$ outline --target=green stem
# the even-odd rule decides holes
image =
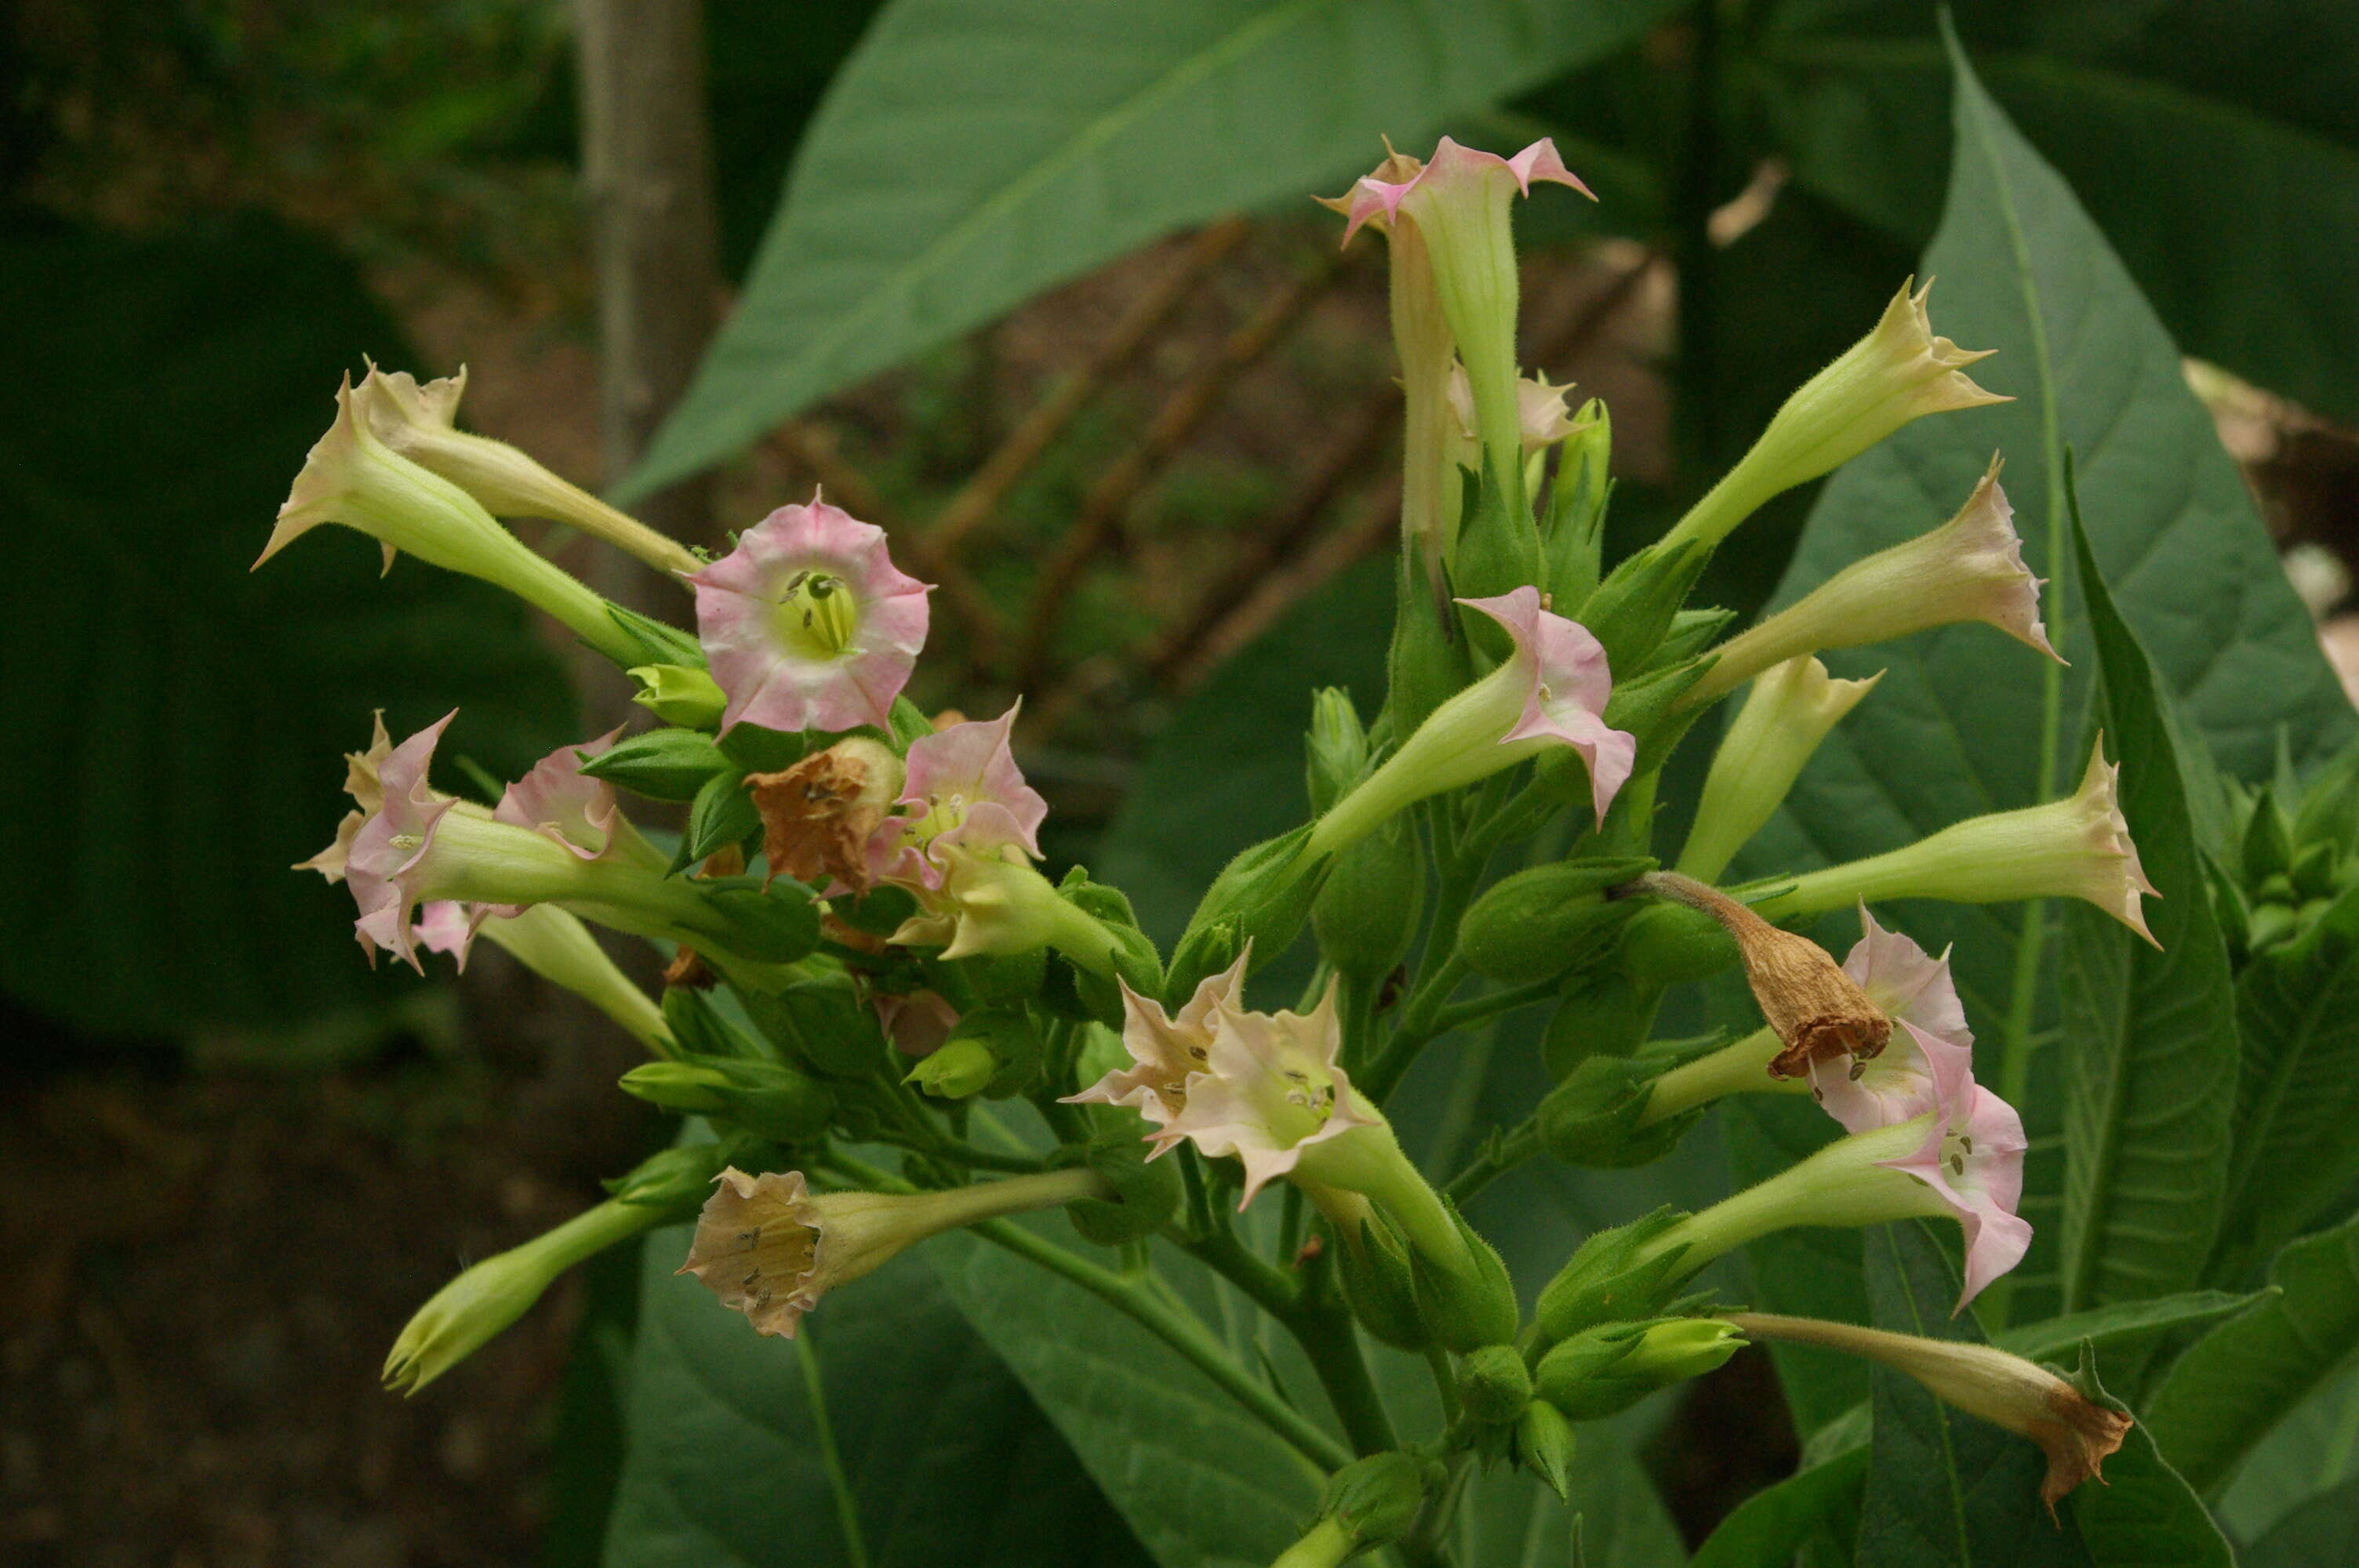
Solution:
[[[824,1393],[814,1336],[807,1324],[795,1342],[820,1457],[832,1490],[847,1561],[852,1568],[868,1568],[870,1561],[850,1478],[842,1465]]]
[[[978,1235],[1059,1275],[1128,1315],[1174,1350],[1315,1465],[1329,1471],[1351,1461],[1353,1454],[1283,1400],[1268,1386],[1232,1357],[1197,1320],[1178,1304],[1158,1282],[1134,1281],[1099,1266],[1006,1221],[987,1221],[971,1227]]]
[[[1560,975],[1519,986],[1504,989],[1437,1009],[1433,1019],[1432,1033],[1439,1036],[1516,1009],[1553,999],[1563,987],[1563,977]]]
[[[1487,1141],[1483,1151],[1445,1186],[1445,1195],[1461,1207],[1501,1175],[1537,1156],[1541,1152],[1540,1129],[1537,1119],[1526,1121],[1506,1133]]]
[[[1243,1245],[1231,1232],[1223,1231],[1187,1245],[1185,1249],[1215,1271],[1279,1324],[1300,1346],[1356,1450],[1363,1455],[1397,1446],[1397,1439],[1363,1356],[1350,1314],[1332,1303],[1316,1299],[1316,1293]]]

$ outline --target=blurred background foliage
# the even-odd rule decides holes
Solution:
[[[632,476],[602,447],[576,32],[566,4],[21,0],[0,15],[0,475],[16,567],[0,714],[17,762],[0,776],[0,1000],[10,1029],[0,1184],[15,1279],[0,1287],[9,1400],[0,1544],[96,1563],[62,1543],[125,1497],[97,1541],[182,1530],[208,1561],[516,1562],[549,1518],[541,1423],[565,1356],[564,1322],[410,1410],[375,1402],[370,1367],[421,1280],[558,1217],[657,1130],[611,1105],[612,1047],[491,957],[463,999],[362,965],[332,889],[278,870],[330,837],[341,764],[380,705],[397,730],[461,708],[460,749],[498,775],[583,730],[563,648],[495,595],[405,562],[381,583],[364,541],[322,536],[247,578],[271,511],[359,355],[437,374],[472,364],[469,418],[582,481],[639,492],[706,472],[704,544],[822,483],[943,586],[921,698],[983,713],[1025,695],[1027,765],[1054,802],[1052,858],[1089,860],[1168,925],[1203,861],[1291,805],[1311,676],[1366,687],[1388,606],[1383,569],[1352,568],[1390,542],[1393,412],[1379,257],[1303,200],[1443,130],[1490,146],[1551,134],[1603,200],[1527,204],[1527,358],[1614,407],[1619,546],[1638,542],[1745,446],[1788,390],[1858,333],[1933,234],[1950,168],[1951,99],[1931,5],[1915,0],[1128,0],[1081,8],[1032,0],[702,5],[716,301],[732,307],[697,379]],[[2317,612],[2342,608],[2359,514],[2359,12],[2335,0],[1964,0],[1952,14],[1994,96],[2069,183],[2183,351]],[[1779,581],[1812,495],[1797,493],[1723,550],[1708,592],[1749,611]],[[184,1299],[190,1270],[217,1280],[196,1378],[168,1380],[143,1328]],[[1782,1462],[1774,1441],[1734,1474],[1671,1486],[1690,1537]],[[1246,716],[1228,773],[1157,739],[1178,714]],[[627,1344],[627,1268],[592,1294],[583,1344]],[[247,1266],[274,1224],[335,1258],[305,1273]],[[603,1499],[612,1463],[570,1453],[553,1485]],[[615,1403],[577,1359],[568,1428]],[[370,1282],[329,1241],[340,1225],[372,1237]],[[1135,781],[1186,811],[1122,807]],[[1655,1455],[1667,1481],[1705,1445]],[[77,1178],[108,1162],[96,1206]],[[580,569],[579,541],[538,541]]]

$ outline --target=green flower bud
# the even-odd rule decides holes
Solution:
[[[1431,1260],[1422,1249],[1413,1249],[1409,1258],[1413,1288],[1419,1314],[1433,1341],[1462,1355],[1486,1346],[1513,1344],[1521,1319],[1513,1282],[1498,1252],[1463,1220],[1447,1197],[1442,1203],[1463,1244],[1472,1266],[1461,1270]]]
[[[1463,1358],[1458,1371],[1458,1390],[1465,1411],[1477,1422],[1488,1425],[1506,1425],[1519,1421],[1530,1401],[1534,1383],[1521,1354],[1509,1345],[1495,1344],[1477,1348]]]
[[[1542,1099],[1537,1112],[1542,1144],[1550,1157],[1571,1166],[1603,1169],[1629,1168],[1651,1162],[1668,1153],[1696,1120],[1700,1113],[1646,1120],[1655,1069],[1626,1057],[1595,1055],[1579,1064],[1571,1076]]]
[[[1603,890],[1632,880],[1655,867],[1656,861],[1645,856],[1560,861],[1519,871],[1493,885],[1467,911],[1459,926],[1459,952],[1477,973],[1510,984],[1530,983],[1567,970],[1600,950],[1603,941],[1634,913],[1628,903],[1608,903]]]
[[[1642,989],[1703,980],[1738,965],[1741,955],[1735,939],[1712,917],[1682,904],[1658,902],[1634,914],[1624,929],[1620,955],[1624,968]]]
[[[815,1137],[827,1130],[832,1108],[830,1097],[818,1082],[790,1067],[763,1059],[734,1056],[697,1057],[683,1054],[678,1060],[647,1064],[624,1075],[619,1084],[627,1093],[678,1113],[701,1116],[731,1122],[765,1140],[788,1145]]]
[[[1641,988],[1619,972],[1589,977],[1560,1001],[1546,1026],[1543,1037],[1543,1058],[1550,1076],[1562,1081],[1583,1061],[1593,1055],[1625,1056],[1638,1048],[1651,1025],[1661,993],[1660,987]]]
[[[665,1211],[696,1208],[703,1203],[717,1174],[736,1157],[742,1140],[733,1139],[679,1146],[653,1154],[625,1175],[601,1184],[615,1202],[649,1206]],[[657,1223],[669,1223],[667,1218],[659,1217]]]
[[[699,731],[711,731],[718,728],[726,705],[725,696],[707,670],[689,665],[659,664],[632,666],[626,673],[640,687],[631,700],[651,710],[669,724]]]
[[[1423,908],[1426,866],[1422,846],[1411,824],[1397,818],[1338,853],[1312,906],[1312,925],[1321,953],[1345,977],[1367,984],[1379,980],[1401,962],[1417,933]]]
[[[1542,531],[1549,589],[1558,603],[1582,605],[1600,581],[1606,507],[1611,487],[1608,472],[1612,438],[1610,417],[1603,401],[1592,397],[1574,416],[1579,430],[1560,448],[1549,512]]]
[[[1312,717],[1305,740],[1307,790],[1313,816],[1322,815],[1364,774],[1369,760],[1368,739],[1349,693],[1338,687],[1324,687],[1314,693]]]
[[[1731,1325],[1715,1320],[1674,1318],[1607,1325],[1587,1329],[1554,1346],[1540,1361],[1534,1379],[1539,1396],[1572,1420],[1601,1419],[1617,1413],[1660,1388],[1715,1369],[1745,1343]]]
[[[1627,676],[1646,667],[1703,568],[1710,551],[1693,544],[1669,545],[1658,542],[1626,557],[1582,605],[1576,617],[1604,645],[1618,687]]]
[[[998,1070],[999,1061],[984,1041],[972,1037],[954,1037],[919,1062],[904,1079],[934,1098],[957,1100],[979,1095]]]
[[[1666,1206],[1635,1222],[1591,1236],[1541,1292],[1533,1315],[1537,1344],[1547,1347],[1593,1326],[1651,1316],[1668,1302],[1675,1283],[1672,1272],[1678,1254],[1645,1257],[1647,1246],[1686,1217]]]
[[[1307,858],[1303,852],[1314,825],[1307,825],[1243,851],[1223,870],[1199,904],[1180,944],[1162,989],[1168,1005],[1181,1005],[1204,978],[1222,969],[1250,944],[1253,965],[1259,968],[1281,956],[1308,920],[1328,862]],[[1206,941],[1199,934],[1214,933],[1226,923],[1233,931]],[[1209,963],[1225,946],[1227,961]]]
[[[1569,1500],[1569,1470],[1576,1450],[1573,1428],[1561,1411],[1543,1400],[1534,1399],[1527,1404],[1516,1428],[1513,1454],[1517,1464],[1532,1470],[1563,1500]]]
[[[867,1077],[886,1065],[887,1044],[875,1011],[860,995],[849,975],[838,974],[823,979],[792,984],[772,993],[743,993],[747,1011],[768,1037],[800,1064],[824,1077]]]

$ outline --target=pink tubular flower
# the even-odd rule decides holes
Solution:
[[[1305,855],[1323,856],[1346,847],[1419,799],[1468,784],[1560,745],[1573,749],[1587,765],[1594,810],[1601,821],[1635,766],[1636,738],[1605,724],[1603,715],[1613,688],[1607,656],[1595,636],[1579,623],[1543,609],[1538,589],[1526,585],[1496,597],[1457,600],[1498,622],[1514,641],[1511,657],[1438,707],[1387,761],[1321,817],[1306,845]]]
[[[619,726],[587,743],[560,747],[536,764],[524,778],[508,785],[493,814],[494,819],[537,831],[586,860],[599,858],[616,847],[619,806],[614,786],[582,773],[582,762],[609,751],[622,732]]]
[[[1405,204],[1411,219],[1423,226],[1445,200],[1470,187],[1505,201],[1506,183],[1512,181],[1516,194],[1527,195],[1534,181],[1560,183],[1593,199],[1593,193],[1563,164],[1550,137],[1536,141],[1510,158],[1469,147],[1443,136],[1433,157],[1406,181],[1387,182],[1369,175],[1357,181],[1348,200],[1346,243],[1364,222],[1377,217],[1396,222]]]
[[[1549,448],[1592,427],[1595,416],[1584,419],[1574,415],[1567,397],[1574,384],[1551,384],[1539,376],[1519,376],[1516,384],[1519,427],[1523,448],[1527,455]],[[1449,402],[1463,436],[1470,443],[1479,438],[1472,389],[1462,366],[1453,368],[1448,390]]]
[[[1189,1076],[1209,1070],[1212,1038],[1222,1018],[1243,1011],[1243,986],[1251,954],[1242,954],[1228,969],[1202,979],[1176,1016],[1168,1013],[1158,1000],[1141,996],[1121,982],[1125,1018],[1123,1039],[1135,1065],[1111,1071],[1092,1087],[1064,1098],[1063,1103],[1098,1103],[1133,1108],[1156,1128],[1164,1130],[1187,1108]]]
[[[1844,969],[1875,1004],[1900,1026],[1879,1055],[1849,1063],[1813,1060],[1809,1069],[1814,1098],[1850,1132],[1895,1124],[1951,1104],[1972,1086],[1972,1036],[1951,979],[1947,954],[1933,958],[1907,935],[1883,929],[1861,905],[1864,935],[1844,962]]]
[[[914,741],[908,752],[906,782],[898,802],[906,814],[886,819],[872,837],[869,850],[872,875],[932,892],[942,888],[950,850],[955,849],[987,859],[1004,859],[1011,847],[1031,860],[1040,857],[1036,832],[1047,815],[1047,803],[1026,781],[1012,754],[1010,737],[1017,708],[1013,707],[995,721],[962,721]]]
[[[392,749],[376,769],[382,802],[380,808],[360,824],[350,840],[343,872],[361,914],[354,926],[361,944],[373,959],[379,950],[388,950],[421,972],[409,912],[420,896],[417,884],[439,825],[457,802],[430,789],[428,775],[435,748],[456,710]]]
[[[1962,1227],[1965,1245],[1965,1280],[1957,1310],[1962,1310],[1988,1283],[2017,1265],[2029,1248],[2033,1227],[2016,1213],[2021,1192],[2026,1140],[2020,1118],[2012,1107],[1992,1091],[1972,1085],[1945,1112],[1932,1117],[1922,1147],[1903,1158],[1881,1162],[1886,1168],[1909,1174],[1930,1188]]]
[[[890,707],[906,683],[928,632],[929,588],[891,565],[885,533],[816,498],[810,504],[783,506],[740,536],[734,552],[687,579],[694,588],[700,635],[714,678],[727,697],[723,726],[746,721],[782,731],[849,730],[864,725],[888,727]]]

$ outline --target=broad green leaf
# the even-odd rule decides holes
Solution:
[[[2032,1568],[2092,1563],[2078,1529],[2051,1521],[2038,1497],[2046,1459],[2033,1443],[1946,1405],[1907,1375],[1879,1368],[1873,1374],[1874,1428],[1856,1553],[1857,1568]],[[1980,1343],[1983,1337],[1972,1314],[1951,1315],[1960,1279],[1946,1253],[1919,1221],[1879,1227],[1866,1235],[1867,1277],[1877,1327],[1926,1337]]]
[[[383,1000],[417,981],[390,972],[373,978],[353,935],[349,893],[288,867],[328,844],[344,810],[342,751],[364,749],[376,707],[399,736],[460,708],[441,752],[510,776],[566,739],[571,700],[560,667],[518,603],[487,586],[404,559],[381,581],[375,542],[332,526],[298,542],[259,572],[247,571],[309,448],[328,427],[337,379],[367,351],[397,364],[407,351],[348,262],[314,240],[255,219],[205,233],[136,240],[56,226],[0,233],[0,268],[10,279],[0,333],[0,504],[7,514],[14,595],[0,626],[0,724],[13,749],[0,788],[0,989],[87,1031],[165,1034],[221,1026],[283,1028]]]
[[[2048,579],[2048,630],[2073,669],[2056,668],[1983,626],[1954,627],[1828,659],[1844,676],[1887,670],[1876,693],[1835,732],[1743,864],[1750,875],[1838,861],[1892,849],[1970,815],[2032,804],[2070,788],[2087,752],[2071,732],[2093,661],[2074,597],[2062,492],[2064,450],[2073,450],[2093,550],[2126,622],[2150,653],[2160,687],[2232,773],[2265,774],[2280,729],[2292,734],[2302,759],[2330,755],[2350,729],[2349,708],[2205,411],[2183,385],[2177,351],[2062,180],[2025,143],[1961,62],[1954,102],[1957,148],[1945,218],[1925,258],[1935,329],[1973,348],[1999,351],[1973,374],[2016,403],[1920,420],[1847,466],[1827,484],[1778,599],[1789,602],[1855,558],[1933,526],[1962,502],[1995,449],[2002,450],[2028,564]],[[1896,906],[1888,914],[1931,951],[1954,943],[1953,972],[1978,1038],[1977,1076],[2023,1110],[2033,1139],[2023,1211],[2040,1231],[2026,1266],[1985,1295],[1995,1322],[2030,1321],[2057,1311],[2062,1157],[2055,1039],[2055,910],[1927,904]],[[1828,922],[1831,939],[1848,945],[1848,922]]]
[[[2359,376],[2332,346],[2359,333],[2359,308],[2337,265],[2359,241],[2359,128],[2349,123],[2350,55],[2311,38],[2301,50],[2342,73],[2343,124],[2303,124],[2276,79],[2239,94],[2207,52],[2256,43],[2267,31],[2244,6],[2188,18],[2186,5],[2149,5],[2127,27],[2201,58],[2196,69],[2154,70],[2162,61],[2073,39],[2020,39],[1960,16],[1985,83],[2027,137],[2071,182],[2155,307],[2186,349],[2327,413],[2359,416]],[[1947,71],[1928,5],[1916,9],[1915,38],[1864,37],[1839,24],[1777,36],[1766,45],[1763,75],[1771,113],[1796,160],[1798,181],[1866,220],[1908,236],[1925,233],[1934,219],[1931,172],[1948,157]],[[2317,19],[2341,7],[2306,0],[2291,7]]]
[[[2161,1456],[2147,1428],[2133,1424],[2119,1450],[2104,1460],[2103,1482],[2085,1483],[2071,1493],[2067,1505],[2097,1568],[2234,1568],[2234,1557],[2222,1531],[2192,1488]]]
[[[2216,1510],[2224,1526],[2239,1540],[2257,1540],[2310,1500],[2347,1482],[2359,1480],[2359,1364],[2348,1366],[2299,1402],[2250,1449],[2229,1483],[2217,1493]]]
[[[2075,509],[2073,535],[2096,678],[2091,718],[2119,765],[2119,805],[2158,897],[2145,903],[2157,949],[2095,908],[2075,901],[2063,913],[2066,1169],[2061,1271],[2066,1313],[2165,1295],[2196,1284],[2211,1249],[2225,1186],[2238,1061],[2234,993],[2151,663],[2119,615]]]
[[[2180,1357],[2152,1398],[2147,1419],[2164,1453],[2192,1485],[2208,1493],[2227,1479],[2240,1460],[2269,1429],[2359,1350],[2359,1219],[2292,1243],[2276,1257],[2268,1277],[2284,1293],[2203,1336]]]
[[[1858,1527],[1870,1453],[1864,1444],[1802,1471],[1750,1498],[1721,1522],[1694,1555],[1690,1568],[1786,1568],[1806,1546],[1821,1541],[1847,1553]]]
[[[1143,1568],[1149,1560],[1035,1404],[942,1292],[924,1261],[909,1256],[835,1293],[807,1321],[833,1441],[856,1509],[870,1568],[938,1568],[948,1563],[1032,1568]],[[758,1335],[692,1280],[674,1277],[689,1237],[682,1227],[651,1235],[645,1247],[639,1333],[629,1383],[627,1447],[604,1552],[607,1568],[832,1568],[853,1563],[796,1345]]]
[[[2021,1325],[1995,1336],[1994,1342],[2006,1350],[2036,1360],[2067,1359],[2085,1342],[2101,1353],[2112,1349],[2139,1350],[2185,1329],[2195,1328],[2234,1315],[2271,1298],[2267,1292],[2243,1294],[2201,1290],[2150,1299],[2122,1302],[2060,1317]],[[2112,1363],[2101,1354],[2098,1368],[2105,1370]]]
[[[2237,979],[2238,1018],[2244,1044],[2228,1192],[2212,1274],[2221,1282],[2241,1282],[2284,1242],[2317,1219],[2323,1206],[2347,1192],[2359,1171],[2359,892],[2343,895],[2298,945],[2256,955]]]
[[[1567,1501],[1560,1501],[1525,1473],[1504,1468],[1472,1480],[1454,1533],[1457,1563],[1501,1568],[1679,1568],[1690,1561],[1682,1541],[1620,1423],[1584,1423],[1579,1430],[1579,1448]]]
[[[744,295],[686,396],[625,489],[642,495],[730,455],[814,400],[983,322],[1042,290],[1171,230],[1275,200],[1296,207],[1374,166],[1384,134],[1414,146],[1451,115],[1480,108],[1636,37],[1670,7],[1665,0],[1611,5],[1513,0],[1108,0],[1078,7],[1021,0],[897,0],[872,25],[810,127]]]
[[[2323,1493],[2285,1518],[2238,1556],[2243,1568],[2348,1568],[2354,1542],[2359,1541],[2359,1482],[2353,1482]]]
[[[1071,1282],[985,1241],[960,1232],[933,1243],[929,1258],[949,1294],[1057,1425],[1106,1495],[1164,1568],[1183,1568],[1221,1560],[1263,1563],[1282,1552],[1314,1514],[1322,1474],[1175,1352],[1124,1314]]]

